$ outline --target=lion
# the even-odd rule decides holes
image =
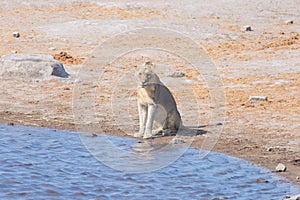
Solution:
[[[173,96],[169,89],[160,81],[159,77],[155,74],[153,70],[155,66],[152,62],[147,62],[137,70],[135,75],[137,79],[139,85],[137,91],[137,97],[139,120],[139,131],[133,135],[136,137],[143,137],[144,139],[148,139],[161,132],[164,135],[176,134],[180,128],[182,124],[182,120],[179,112],[177,108],[177,105]],[[164,109],[166,116],[162,123],[161,122],[162,127],[157,130],[153,131],[153,123],[158,109]]]

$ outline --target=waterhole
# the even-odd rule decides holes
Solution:
[[[211,152],[204,158],[199,158],[199,150],[190,148],[177,160],[166,167],[154,171],[142,173],[126,173],[115,170],[101,163],[90,154],[83,145],[78,133],[50,129],[15,126],[0,125],[0,150],[1,154],[0,161],[0,199],[103,199],[204,199],[246,199],[282,199],[285,195],[300,194],[299,188],[276,174],[243,160],[223,154]],[[107,136],[115,145],[127,151],[135,151],[139,144],[137,140]]]

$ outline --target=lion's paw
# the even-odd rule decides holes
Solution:
[[[163,134],[161,135],[166,136],[172,136],[176,135],[176,132],[172,132],[172,131],[168,129],[164,129],[166,130],[163,130]]]
[[[143,135],[143,132],[136,132],[135,134],[134,132],[134,137],[143,137],[144,133]]]
[[[143,137],[145,139],[147,139],[152,138],[152,134],[151,131],[146,131]]]
[[[163,130],[160,128],[157,129],[152,131],[152,135],[154,136],[158,135],[162,135],[163,134]]]

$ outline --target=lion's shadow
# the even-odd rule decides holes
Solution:
[[[191,136],[191,137],[195,136],[204,135],[209,133],[209,131],[203,129],[197,128],[191,128],[185,127],[181,129],[179,129],[177,133],[161,133],[153,135],[153,138],[158,138],[170,136]]]
[[[209,125],[195,126],[192,125],[188,126],[181,126],[177,132],[178,133],[172,133],[162,134],[164,133],[154,135],[154,138],[156,138],[168,136],[191,136],[191,137],[195,136],[204,135],[212,133],[210,130],[206,130],[203,128],[209,129],[209,127],[214,127],[224,125],[221,123],[217,123]]]

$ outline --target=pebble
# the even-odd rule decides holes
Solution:
[[[20,33],[18,32],[13,32],[13,37],[18,38],[20,37]]]
[[[285,196],[284,200],[300,200],[300,194],[293,196]]]
[[[51,47],[48,49],[53,51],[57,49],[54,47]]]
[[[243,26],[242,30],[245,31],[253,31],[251,26],[247,25],[245,26]]]
[[[276,168],[276,172],[285,172],[287,169],[285,165],[281,163],[279,163]]]
[[[180,138],[174,137],[171,142],[174,144],[181,144],[185,143],[184,139]]]
[[[290,24],[294,24],[294,21],[292,20],[287,20],[286,19],[285,24],[290,25]]]
[[[267,179],[261,178],[259,178],[255,181],[258,183],[269,183],[269,181],[265,180]]]
[[[249,98],[249,102],[253,103],[257,102],[268,101],[268,97],[266,96],[250,96]]]
[[[12,50],[11,53],[16,54],[17,52],[17,50]]]
[[[180,78],[185,76],[185,73],[181,71],[172,71],[174,72],[170,72],[166,74],[166,76],[171,77],[175,77]]]
[[[75,83],[79,83],[83,82],[83,80],[79,78],[77,78],[76,80],[75,78]]]

